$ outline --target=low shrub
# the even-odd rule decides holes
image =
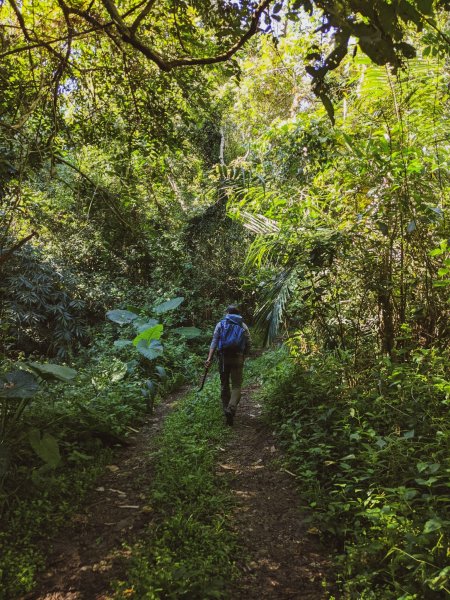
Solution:
[[[346,376],[346,368],[338,352],[297,357],[294,361],[283,351],[278,353],[278,362],[271,370],[260,368],[265,382],[262,394],[266,418],[276,430],[288,457],[289,467],[298,477],[300,492],[312,509],[311,516],[321,531],[335,542],[339,555],[342,589],[348,598],[414,600],[446,598],[450,588],[448,558],[450,516],[449,476],[450,470],[449,452],[450,432],[447,415],[450,395],[449,370],[450,360],[433,350],[421,350],[414,353],[408,363],[393,363],[385,357],[350,382]]]

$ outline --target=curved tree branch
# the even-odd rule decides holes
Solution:
[[[8,261],[17,250],[18,250],[26,243],[31,239],[36,236],[38,236],[37,232],[33,231],[33,232],[21,240],[13,246],[7,250],[0,253],[0,265]]]
[[[185,66],[197,66],[211,64],[215,64],[227,61],[242,48],[249,39],[257,33],[260,19],[263,12],[270,4],[274,0],[261,0],[254,12],[248,29],[238,41],[226,51],[215,56],[199,58],[193,57],[189,57],[170,60],[166,59],[153,49],[142,42],[136,35],[136,22],[144,12],[143,18],[148,15],[154,3],[151,0],[147,6],[137,18],[131,27],[127,26],[120,14],[113,0],[102,0],[102,2],[117,28],[123,40],[140,52],[147,58],[151,60],[162,70],[167,72],[175,68]]]

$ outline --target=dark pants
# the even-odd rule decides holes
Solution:
[[[221,398],[224,411],[227,409],[234,413],[241,397],[241,389],[243,377],[243,372],[244,358],[243,354],[239,354],[227,355],[219,352],[219,369],[221,384]],[[231,391],[230,388],[230,379],[231,381]]]

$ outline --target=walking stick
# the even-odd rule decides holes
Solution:
[[[204,374],[202,380],[201,385],[198,389],[197,392],[199,392],[203,389],[208,372],[210,367],[209,366],[205,368]]]

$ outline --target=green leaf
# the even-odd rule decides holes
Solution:
[[[61,381],[69,381],[75,378],[77,374],[77,371],[71,368],[65,366],[49,363],[44,363],[30,362],[26,364],[28,364],[31,368],[39,373],[45,379],[49,378],[53,378],[57,379]]]
[[[446,280],[435,281],[433,282],[433,286],[436,287],[445,287],[450,286],[450,279],[444,279]]]
[[[33,429],[29,431],[28,436],[31,446],[36,453],[50,468],[54,469],[60,464],[61,460],[57,439],[45,432],[41,438],[41,432],[37,429]]]
[[[335,124],[334,109],[333,103],[329,97],[325,95],[321,95],[320,98],[325,109],[332,124],[333,125]]]
[[[162,314],[169,311],[176,309],[184,300],[184,297],[179,297],[172,299],[165,302],[159,305],[154,307],[154,311],[158,314]]]
[[[160,323],[155,319],[141,318],[137,318],[133,323],[133,325],[139,334],[146,330]]]
[[[106,317],[110,320],[120,325],[128,324],[135,320],[138,316],[138,315],[130,311],[117,309],[106,312]]]
[[[22,370],[11,372],[5,375],[0,378],[0,398],[13,398],[24,399],[33,397],[38,391],[38,384],[34,376],[30,373]]]
[[[132,345],[133,345],[133,342],[130,340],[118,339],[120,340],[116,340],[113,345],[117,348],[121,349],[127,346]]]
[[[144,382],[144,386],[145,386],[142,392],[145,397],[149,397],[151,398],[155,396],[157,391],[157,385],[151,380],[149,379]]]
[[[353,138],[344,132],[342,132],[343,138],[344,136],[345,143],[348,149],[355,154],[358,158],[362,158],[363,157],[363,153],[361,151],[357,146]]]
[[[140,310],[141,310],[140,308],[133,305],[127,305],[126,310],[132,313],[139,314]]]
[[[417,5],[422,14],[428,15],[432,15],[433,13],[433,0],[416,0]]]
[[[137,349],[143,356],[149,360],[153,360],[159,357],[163,354],[163,347],[159,340],[152,340],[148,343],[147,340],[141,339],[137,345]]]
[[[158,375],[161,379],[163,379],[167,378],[167,374],[165,369],[164,368],[164,367],[158,365],[158,366],[155,367],[155,369]]]
[[[111,382],[115,383],[122,380],[125,377],[128,372],[128,365],[125,363],[118,361],[113,364],[114,369],[111,375]]]
[[[192,339],[197,337],[201,335],[202,334],[201,330],[195,327],[180,327],[175,329],[174,328],[173,332],[178,334],[187,339]]]
[[[423,533],[426,534],[436,531],[440,529],[444,526],[444,524],[440,519],[436,518],[432,518],[427,521],[424,526]]]
[[[159,324],[151,327],[145,330],[134,338],[132,342],[134,346],[138,346],[141,341],[145,341],[147,342],[153,340],[159,340],[162,334],[163,330],[163,324]]]

